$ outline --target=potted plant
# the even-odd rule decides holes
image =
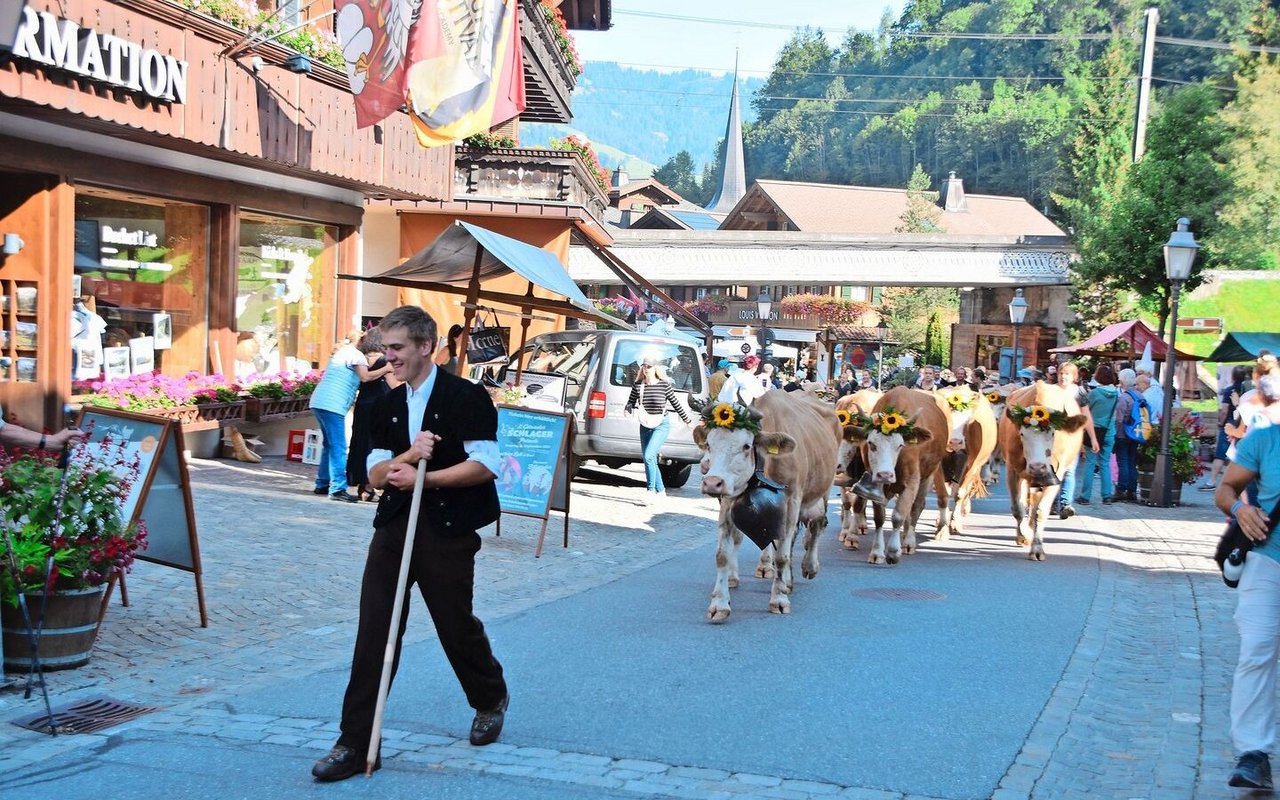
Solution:
[[[319,369],[304,373],[289,371],[266,374],[254,374],[244,379],[243,387],[248,396],[245,418],[252,423],[266,418],[300,414],[308,411],[310,398],[323,374]]]
[[[1189,413],[1173,414],[1169,435],[1169,457],[1173,483],[1170,489],[1171,500],[1175,503],[1180,503],[1182,485],[1195,483],[1206,470],[1204,463],[1198,458],[1199,440],[1201,429],[1199,416]],[[1151,440],[1138,444],[1137,466],[1140,497],[1144,500],[1149,500],[1156,460],[1160,447],[1160,429],[1155,427]]]
[[[115,408],[170,418],[185,424],[206,420],[244,419],[244,406],[239,387],[220,374],[202,375],[193,371],[179,377],[171,377],[155,371],[118,379],[78,382],[72,387],[84,405]]]
[[[107,438],[95,445],[74,447],[64,469],[59,464],[59,454],[37,451],[0,452],[0,625],[4,632],[5,668],[28,672],[34,665],[23,604],[41,636],[39,650],[43,669],[63,669],[85,664],[97,633],[106,587],[112,577],[129,571],[137,552],[147,546],[146,526],[123,518],[121,508],[140,472],[138,455],[129,451],[125,442]]]

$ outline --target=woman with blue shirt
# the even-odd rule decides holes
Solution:
[[[1269,755],[1274,749],[1276,737],[1276,695],[1277,659],[1280,655],[1280,537],[1272,536],[1270,517],[1280,498],[1280,424],[1280,411],[1271,406],[1271,425],[1252,430],[1238,443],[1235,459],[1227,468],[1214,497],[1218,508],[1236,519],[1245,535],[1256,544],[1247,556],[1237,591],[1236,624],[1239,632],[1240,650],[1233,681],[1230,711],[1232,740],[1239,759],[1228,780],[1229,786],[1272,789]],[[1267,375],[1258,380],[1258,390],[1270,406],[1280,399],[1280,375]],[[1252,491],[1245,491],[1256,480]]]
[[[353,405],[359,385],[369,378],[369,366],[366,355],[353,344],[362,335],[356,330],[342,344],[331,357],[311,398],[310,407],[321,429],[323,444],[314,491],[318,495],[328,494],[333,500],[355,503],[359,498],[347,492],[348,485],[346,468],[347,454],[346,415]]]

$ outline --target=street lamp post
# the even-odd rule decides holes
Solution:
[[[882,384],[884,368],[883,361],[884,345],[888,335],[889,327],[886,319],[882,316],[879,321],[877,328],[878,349],[877,354],[877,374],[876,387],[878,391],[882,388]]]
[[[761,347],[761,363],[767,363],[771,357],[770,346],[772,340],[768,325],[773,300],[766,286],[757,297],[757,309],[761,327],[758,337],[758,342]]]
[[[1168,319],[1169,329],[1169,340],[1162,379],[1164,393],[1160,432],[1160,443],[1153,476],[1150,503],[1160,507],[1170,507],[1173,479],[1169,445],[1170,441],[1172,405],[1174,389],[1173,379],[1176,366],[1175,348],[1180,284],[1188,278],[1199,247],[1194,236],[1189,230],[1190,221],[1185,216],[1177,220],[1177,228],[1163,248],[1166,273],[1171,285],[1171,307]]]
[[[1010,382],[1016,382],[1019,364],[1019,337],[1020,327],[1025,320],[1028,304],[1023,295],[1023,291],[1020,287],[1015,292],[1014,296],[1008,305],[1010,320],[1013,327],[1013,350],[1011,358],[1011,369]]]

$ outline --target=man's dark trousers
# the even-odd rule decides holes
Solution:
[[[481,711],[495,708],[507,694],[502,668],[494,656],[482,623],[472,612],[474,563],[481,541],[476,532],[446,538],[433,535],[425,523],[418,528],[410,564],[409,587],[416,583],[431,615],[440,642],[472,708]],[[368,748],[399,569],[408,514],[404,513],[373,534],[363,578],[359,621],[350,679],[344,700],[339,743],[363,752]],[[392,668],[392,679],[398,666],[400,646],[413,598],[407,590]]]

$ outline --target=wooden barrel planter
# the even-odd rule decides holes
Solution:
[[[84,589],[56,591],[50,594],[44,615],[43,627],[40,622],[42,599],[40,594],[26,594],[26,602],[33,627],[41,631],[38,643],[38,656],[44,671],[81,667],[87,663],[99,629],[101,608],[106,585]],[[6,603],[0,603],[0,627],[3,637],[4,669],[15,672],[30,672],[34,665],[30,634],[20,608]]]

